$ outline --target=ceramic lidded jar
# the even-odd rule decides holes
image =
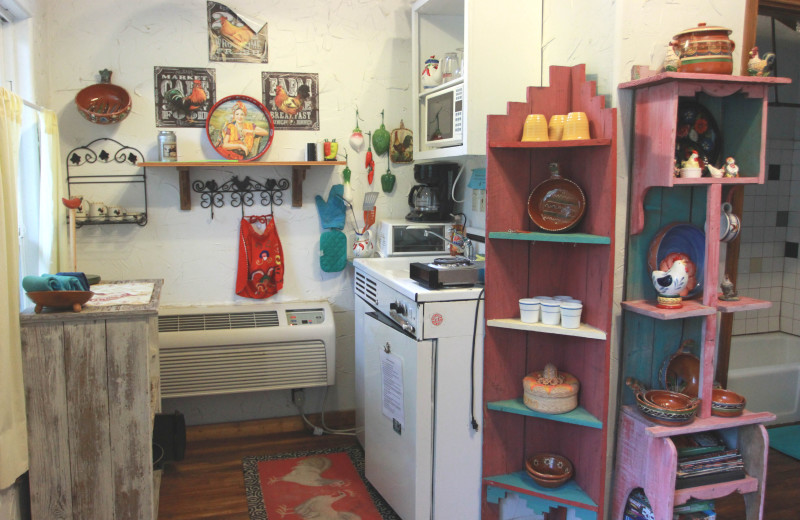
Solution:
[[[673,37],[672,46],[680,60],[678,72],[722,74],[732,74],[733,68],[733,62],[732,55],[736,44],[728,38],[732,30],[717,26],[708,26],[702,22],[696,27],[682,31]]]
[[[579,383],[576,377],[566,372],[559,372],[552,363],[548,363],[542,371],[536,371],[529,374],[523,379],[524,403],[527,407],[535,411],[551,414],[557,414],[569,412],[578,406],[578,399]]]

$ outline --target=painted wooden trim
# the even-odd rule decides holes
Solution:
[[[672,81],[685,81],[708,82],[712,84],[725,83],[730,83],[742,85],[765,84],[791,84],[791,78],[775,77],[760,77],[713,74],[687,73],[671,72],[664,72],[647,78],[643,78],[619,84],[617,88],[624,89],[634,89],[661,84]]]
[[[772,307],[772,302],[743,296],[739,296],[739,301],[728,301],[718,300],[717,307],[720,312],[729,313],[753,310],[767,309]]]
[[[580,406],[569,412],[561,414],[550,414],[534,411],[524,405],[523,397],[503,401],[487,402],[488,409],[498,411],[559,422],[573,424],[601,429],[603,428],[603,421],[592,415],[587,410]]]
[[[591,244],[607,245],[611,243],[611,238],[606,236],[595,235],[583,233],[567,233],[559,234],[543,232],[515,231],[493,231],[489,232],[489,238],[494,239],[517,240],[534,242],[538,241],[545,242],[549,242]]]
[[[535,332],[540,332],[550,334],[554,334],[603,340],[607,339],[606,332],[591,326],[583,323],[576,329],[565,328],[559,325],[550,325],[542,323],[527,323],[523,322],[518,318],[509,318],[507,319],[492,319],[487,321],[487,326],[505,328],[524,331]]]
[[[528,149],[565,148],[579,148],[586,147],[609,146],[614,142],[610,139],[604,138],[596,138],[598,139],[575,140],[551,141],[520,141],[490,140],[488,143],[489,148],[494,148],[501,149],[505,148]]]
[[[598,508],[596,504],[588,495],[573,479],[559,488],[550,489],[537,485],[525,472],[521,471],[507,474],[485,477],[484,481],[489,486],[495,486],[509,491],[513,491],[524,495],[537,496],[566,505],[590,510],[596,512]],[[498,497],[492,492],[493,497]]]
[[[775,420],[776,416],[770,412],[751,412],[747,410],[739,417],[724,417],[712,416],[708,418],[696,418],[692,423],[682,426],[663,426],[653,423],[644,417],[632,406],[625,405],[622,409],[623,413],[631,416],[634,420],[643,424],[645,433],[650,437],[660,438],[699,432],[716,430],[726,428],[734,428],[749,425],[767,423]]]
[[[665,309],[657,307],[657,301],[641,300],[634,300],[632,301],[623,301],[622,304],[623,309],[653,318],[661,320],[669,320],[703,316],[707,316],[717,312],[716,308],[703,305],[699,300],[684,300],[680,309]]]

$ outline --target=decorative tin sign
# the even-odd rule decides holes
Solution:
[[[207,18],[209,42],[209,61],[253,63],[268,63],[267,26],[266,22],[257,32],[239,16],[226,6],[217,2],[207,1]]]
[[[205,127],[209,108],[214,105],[216,96],[215,89],[215,69],[176,67],[165,67],[155,66],[154,71],[156,127]]]
[[[276,129],[291,130],[307,130],[316,131],[320,130],[318,102],[319,98],[318,73],[280,72],[262,72],[262,92],[264,105],[268,107],[273,118]]]

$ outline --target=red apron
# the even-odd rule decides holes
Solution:
[[[259,299],[267,298],[278,292],[283,287],[283,256],[282,249],[273,217],[269,216],[250,216],[242,218],[240,226],[239,254],[236,287],[236,294],[240,296]],[[265,224],[265,229],[261,234],[253,227],[252,222],[259,222]]]

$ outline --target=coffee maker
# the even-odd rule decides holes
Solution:
[[[452,220],[453,200],[451,196],[454,179],[460,167],[458,163],[429,163],[427,164],[415,164],[414,169],[414,178],[417,183],[410,191],[408,197],[408,204],[412,209],[406,216],[406,220],[421,222],[447,222]]]

